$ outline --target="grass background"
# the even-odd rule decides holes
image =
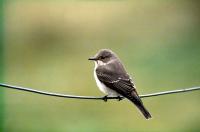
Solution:
[[[160,91],[191,87],[200,85],[200,67],[199,12],[199,3],[194,1],[184,0],[186,1],[146,1],[142,2],[136,1],[81,1],[77,2],[71,1],[34,1],[10,0],[6,2],[5,11],[5,58],[5,82],[16,85],[35,88],[41,90],[63,93],[81,95],[94,95],[98,96],[103,95],[97,88],[93,76],[93,70],[94,64],[88,61],[88,57],[93,56],[100,48],[109,48],[116,52],[124,63],[128,72],[132,75],[136,83],[138,91],[142,94]],[[188,93],[143,99],[146,106],[153,116],[152,120],[147,121],[141,116],[133,105],[126,100],[120,102],[114,101],[110,101],[106,103],[102,101],[91,101],[67,99],[61,99],[12,90],[5,90],[5,131],[14,132],[18,131],[23,132],[31,131],[46,132],[79,131],[83,132],[102,131],[169,131],[175,131],[179,132],[200,130],[199,123],[200,119],[199,92]]]

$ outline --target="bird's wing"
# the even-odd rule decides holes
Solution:
[[[139,97],[137,93],[132,80],[128,75],[124,76],[123,74],[123,76],[116,71],[114,72],[108,69],[105,69],[105,67],[98,67],[96,70],[96,72],[98,79],[102,82],[108,87],[117,92],[123,96],[129,98],[129,99],[133,97],[134,96],[138,96]],[[136,94],[134,95],[133,95],[133,91]]]

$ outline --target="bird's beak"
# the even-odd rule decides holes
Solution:
[[[95,57],[91,57],[87,60],[90,60],[95,61],[99,59]]]

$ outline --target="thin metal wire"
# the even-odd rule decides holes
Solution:
[[[101,100],[104,100],[104,97],[88,96],[84,96],[72,95],[56,93],[49,92],[37,90],[29,88],[22,87],[18,86],[11,85],[0,83],[0,86],[3,87],[13,89],[35,93],[49,96],[53,96],[57,97],[66,98],[83,99]],[[170,94],[180,93],[193,91],[200,90],[200,86],[196,87],[194,87],[182,89],[176,90],[166,91],[153,93],[149,94],[140,95],[139,94],[140,98],[145,98],[149,97],[165,95]],[[107,99],[121,99],[125,97],[123,97],[107,97]]]

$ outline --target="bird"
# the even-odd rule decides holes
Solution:
[[[126,98],[134,104],[144,116],[147,119],[153,118],[149,112],[145,107],[136,90],[136,87],[132,79],[126,71],[124,67],[124,66],[119,58],[112,50],[108,49],[102,49],[97,52],[95,56],[89,58],[88,60],[90,60],[95,62],[94,73],[94,77],[96,81],[96,83],[99,88],[106,96],[103,97],[104,101],[107,101],[107,97],[121,97],[121,96]]]

